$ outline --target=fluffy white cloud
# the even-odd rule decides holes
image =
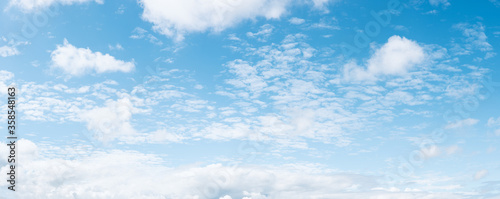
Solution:
[[[405,73],[412,68],[417,64],[423,62],[424,56],[424,49],[415,42],[403,37],[397,36],[393,36],[388,39],[388,42],[375,52],[372,56],[368,61],[368,70],[370,73],[377,74],[392,75],[401,74]]]
[[[167,36],[176,38],[179,41],[183,39],[183,34],[190,32],[203,32],[209,30],[217,32],[233,26],[245,20],[252,20],[258,17],[263,17],[267,19],[279,19],[285,12],[290,0],[255,0],[251,1],[229,0],[187,0],[183,1],[167,0],[139,0],[140,4],[145,9],[142,15],[143,19],[154,24],[154,29]]]
[[[153,23],[153,28],[160,33],[179,41],[184,40],[184,34],[191,32],[202,32],[209,31],[218,32],[233,27],[239,23],[248,20],[254,20],[258,18],[273,19],[278,19],[282,16],[287,13],[287,8],[293,4],[307,4],[311,5],[316,9],[328,12],[327,5],[338,0],[302,0],[298,1],[284,0],[254,0],[250,1],[238,0],[186,0],[182,1],[168,0],[138,0],[144,10],[142,16],[143,20]]]
[[[19,51],[17,50],[18,49],[12,46],[10,46],[4,45],[6,46],[1,46],[0,49],[0,55],[1,57],[5,57],[17,55],[19,54]]]
[[[9,5],[9,7],[14,6],[19,8],[23,10],[23,11],[30,12],[49,7],[53,5],[62,4],[60,5],[65,5],[80,4],[94,1],[99,4],[103,4],[105,0],[10,0]]]
[[[86,121],[88,130],[95,132],[94,136],[97,140],[105,142],[111,141],[118,138],[121,140],[135,142],[135,138],[132,137],[138,135],[130,122],[133,113],[139,112],[139,109],[135,108],[130,99],[126,98],[122,98],[115,101],[109,99],[104,107],[98,107],[90,110],[82,111],[80,115],[81,120]]]
[[[374,53],[367,62],[367,68],[365,69],[359,66],[354,62],[350,62],[344,66],[344,75],[347,80],[361,81],[368,80],[374,81],[378,75],[401,75],[406,73],[417,65],[421,63],[425,60],[425,55],[423,47],[422,47],[414,41],[408,39],[404,37],[397,36],[393,36],[388,39],[388,42],[378,49]]]
[[[108,54],[103,54],[100,52],[93,52],[87,48],[78,48],[72,45],[65,39],[63,45],[58,45],[56,49],[51,53],[52,64],[51,66],[52,68],[61,69],[66,73],[70,75],[79,76],[92,72],[100,73],[109,72],[128,72],[132,71],[135,67],[133,60],[129,62],[124,61],[115,59],[114,57]]]

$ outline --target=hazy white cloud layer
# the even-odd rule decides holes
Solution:
[[[406,198],[410,199],[433,198],[466,198],[465,195],[442,192],[426,192],[414,190],[402,190],[392,187],[384,188],[385,184],[380,184],[381,176],[374,176],[349,173],[339,173],[326,170],[314,165],[289,164],[277,166],[256,166],[235,164],[227,165],[218,164],[196,165],[187,165],[180,167],[172,167],[164,166],[164,159],[154,155],[141,153],[136,151],[110,150],[103,151],[89,146],[63,146],[55,148],[46,145],[40,146],[26,139],[21,139],[18,143],[21,159],[17,170],[19,179],[28,179],[18,185],[16,193],[6,196],[22,199],[41,198],[104,198],[108,199],[129,198],[142,198],[146,199],[161,198],[197,198],[201,199],[218,198],[244,198],[248,199],[309,198]],[[49,156],[43,152],[50,148],[58,150],[59,157]],[[0,144],[0,155],[6,156],[8,152],[5,142]],[[479,171],[475,178],[480,178],[485,175],[486,171]],[[2,166],[0,170],[3,174],[8,172],[7,166]],[[5,181],[0,181],[0,187],[4,188],[9,184]]]

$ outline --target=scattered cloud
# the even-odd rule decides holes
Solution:
[[[6,57],[18,55],[20,54],[19,49],[18,51],[17,46],[22,45],[27,45],[30,43],[26,41],[24,42],[16,42],[13,40],[9,40],[6,38],[2,36],[0,39],[7,44],[3,46],[0,46],[0,57]]]
[[[10,0],[8,8],[9,7],[17,7],[26,12],[32,12],[47,8],[54,5],[58,6],[59,5],[69,5],[86,3],[91,2],[95,2],[99,4],[103,4],[105,0]]]
[[[7,92],[7,86],[10,85],[10,82],[8,82],[14,78],[14,74],[11,72],[4,70],[0,70],[0,94],[8,93]]]
[[[254,19],[258,17],[263,17],[267,19],[278,19],[284,14],[289,3],[289,0],[267,0],[245,1],[224,1],[212,0],[206,1],[198,0],[176,1],[144,0],[138,1],[144,10],[142,16],[143,20],[153,23],[153,28],[160,33],[179,41],[183,41],[184,34],[192,32],[203,32],[208,31],[219,32],[223,30],[234,26],[242,21]]]
[[[472,126],[478,123],[479,121],[479,120],[471,118],[466,118],[468,119],[465,119],[450,123],[444,127],[446,128],[444,129],[453,129],[465,127],[470,126]]]
[[[100,52],[93,52],[87,48],[78,48],[72,45],[65,39],[63,45],[58,45],[56,49],[51,52],[52,63],[51,67],[55,69],[61,69],[65,73],[74,76],[82,76],[82,75],[94,72],[98,73],[113,72],[128,72],[132,71],[135,67],[133,60],[129,62],[118,60],[112,56],[108,54],[103,54]]]
[[[489,0],[491,3],[498,7],[500,7],[500,1],[498,0]]]
[[[490,127],[496,126],[500,126],[500,117],[499,117],[495,119],[494,117],[490,117],[488,120],[487,125]]]
[[[442,5],[443,7],[447,7],[451,5],[448,1],[449,0],[429,0],[429,3],[433,6],[438,6]]]
[[[1,46],[0,49],[0,55],[1,57],[5,57],[17,55],[20,53],[17,49],[18,48],[12,47],[14,46],[10,46],[4,45],[6,46]]]
[[[332,4],[341,0],[312,0],[313,6],[313,8],[323,11],[325,13],[329,13],[328,6],[330,4]]]
[[[115,12],[115,14],[123,14],[125,11],[126,8],[122,3]]]
[[[487,171],[489,170],[484,169],[483,170],[477,171],[474,176],[474,179],[477,180],[484,178],[489,172]]]
[[[289,19],[289,21],[291,24],[298,25],[302,24],[306,21],[305,20],[300,18],[294,17],[293,17]]]
[[[464,40],[465,44],[461,45],[455,43],[455,50],[459,54],[470,54],[470,51],[474,50],[478,50],[483,52],[492,51],[493,49],[492,45],[487,41],[487,37],[485,33],[485,27],[479,22],[475,24],[464,23],[460,23],[453,26],[456,29],[462,32],[462,33],[465,38]]]
[[[158,39],[158,38],[153,35],[148,33],[148,31],[142,28],[138,27],[137,27],[132,31],[132,36],[131,34],[130,38],[135,39],[144,39],[148,41],[153,44],[161,46],[162,44],[163,46],[163,42]]]
[[[247,32],[246,35],[251,38],[257,38],[258,41],[262,42],[266,42],[266,41],[270,36],[272,33],[274,28],[273,26],[269,24],[265,24],[260,27],[259,31],[254,33],[250,32]]]
[[[108,48],[111,50],[123,50],[124,49],[121,44],[117,43],[116,45],[108,45]]]
[[[340,172],[333,172],[314,165],[308,165],[306,170],[299,164],[292,164],[273,166],[258,166],[238,164],[229,167],[219,163],[200,165],[184,165],[177,167],[165,166],[166,160],[156,155],[142,153],[131,150],[104,150],[90,146],[74,146],[64,145],[58,146],[57,154],[48,154],[47,150],[55,146],[41,145],[22,138],[18,143],[20,156],[24,163],[19,165],[19,175],[27,179],[22,188],[30,191],[19,192],[16,196],[21,199],[43,196],[49,196],[57,198],[75,197],[82,198],[159,198],[198,198],[202,199],[215,198],[245,198],[249,199],[270,198],[345,198],[349,199],[374,197],[379,198],[406,198],[410,199],[425,198],[466,198],[465,195],[449,193],[446,187],[430,192],[416,190],[404,191],[397,188],[381,189],[384,185],[379,182],[380,176],[365,175]],[[8,149],[5,143],[0,143],[0,155],[7,156]],[[8,165],[0,167],[0,172],[8,173]],[[8,181],[0,181],[0,188],[4,188],[8,185]]]
[[[496,118],[496,119],[492,117],[488,119],[487,125],[488,127],[497,128],[495,129],[494,130],[494,134],[498,136],[500,136],[500,117]]]
[[[438,11],[436,10],[431,10],[424,13],[425,14],[430,14],[434,15],[438,13]]]

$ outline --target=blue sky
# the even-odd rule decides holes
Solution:
[[[87,0],[8,0],[0,3],[0,95],[7,99],[6,86],[15,85],[19,91],[19,185],[15,195],[0,196],[10,198],[209,198],[235,199],[292,198],[500,198],[500,115],[498,111],[500,80],[497,50],[500,43],[499,2],[495,0],[482,0],[472,3],[449,0],[352,1],[340,0],[209,0],[166,1],[154,0],[125,1]],[[8,172],[7,159],[0,159],[1,173]],[[7,157],[8,152],[3,139],[0,156]],[[3,194],[8,184],[3,180],[0,185]],[[2,110],[6,111],[6,100],[1,100]],[[0,119],[7,120],[5,113]]]

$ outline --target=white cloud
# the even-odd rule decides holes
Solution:
[[[158,39],[158,38],[153,35],[148,33],[148,31],[142,28],[138,27],[137,27],[132,31],[132,36],[131,34],[130,38],[135,39],[144,39],[148,41],[153,44],[161,46],[162,44],[163,46],[163,42]]]
[[[467,118],[467,119],[457,121],[449,124],[444,127],[447,129],[453,129],[465,127],[474,125],[478,123],[479,121],[479,120],[471,118]]]
[[[20,53],[17,49],[16,47],[10,46],[4,45],[6,46],[1,46],[0,49],[0,55],[1,57],[5,57],[17,55]]]
[[[490,127],[496,127],[500,126],[500,117],[496,118],[496,119],[492,117],[488,119],[487,126]],[[500,136],[500,128],[497,128],[499,129],[494,130],[495,135]]]
[[[14,74],[8,71],[2,70],[0,70],[0,94],[8,93],[7,92],[7,86],[9,80],[13,79],[14,75]]]
[[[259,31],[255,33],[249,32],[247,32],[247,36],[252,38],[256,38],[259,40],[257,41],[265,42],[266,40],[271,34],[274,28],[273,26],[269,24],[266,24],[261,26]]]
[[[484,33],[485,29],[485,27],[480,23],[474,24],[464,23],[460,23],[453,26],[454,28],[459,30],[462,31],[463,36],[465,36],[465,42],[466,44],[464,46],[466,50],[492,51],[493,49],[492,44],[488,43],[486,34]]]
[[[135,39],[139,39],[144,38],[146,34],[148,31],[142,28],[138,27],[137,27],[131,32],[133,33],[130,37],[130,38]]]
[[[188,139],[182,135],[170,132],[168,130],[164,129],[160,129],[160,130],[155,131],[148,134],[147,133],[146,140],[149,143],[167,143],[171,142],[178,143],[182,142],[184,139]]]
[[[433,146],[430,146],[426,148],[422,148],[421,151],[424,154],[425,158],[431,158],[439,156],[441,153],[441,152],[440,148],[435,145],[431,145]]]
[[[279,19],[285,12],[290,0],[265,0],[243,1],[198,0],[189,0],[181,1],[169,0],[165,1],[157,0],[139,0],[140,3],[144,10],[142,17],[145,20],[154,24],[154,29],[167,36],[174,38],[178,41],[183,40],[183,34],[191,32],[204,32],[208,30],[216,32],[232,27],[241,22],[247,20],[252,20],[258,17],[263,17],[267,19]]]
[[[388,42],[376,51],[368,61],[368,72],[376,74],[392,75],[403,74],[414,67],[415,65],[423,62],[424,57],[424,52],[423,48],[414,41],[409,40],[403,37],[397,36],[393,36],[388,39]]]
[[[111,50],[123,50],[124,49],[121,44],[117,43],[117,44],[113,46],[114,45],[108,45],[108,48]]]
[[[496,126],[500,126],[500,117],[496,118],[496,119],[492,117],[491,116],[488,120],[487,125],[490,127]]]
[[[52,68],[61,69],[67,74],[75,76],[79,76],[93,72],[99,73],[110,72],[128,72],[132,71],[135,67],[134,61],[128,62],[120,60],[115,59],[114,57],[108,54],[103,54],[100,52],[93,52],[87,48],[78,48],[68,43],[69,42],[65,39],[63,45],[58,45],[56,49],[51,53],[52,64],[51,66]]]
[[[416,66],[424,61],[425,57],[424,49],[418,44],[416,42],[400,36],[393,36],[388,39],[388,42],[378,49],[374,53],[367,62],[367,68],[365,69],[358,65],[354,62],[350,62],[344,66],[344,77],[346,80],[363,81],[372,81],[377,79],[377,76],[384,75],[401,75],[405,74]]]
[[[13,40],[9,40],[6,38],[2,36],[0,39],[8,45],[0,46],[0,57],[7,57],[11,56],[18,55],[20,54],[19,49],[18,51],[17,46],[22,45],[27,45],[30,43],[26,41],[19,41],[17,42]]]
[[[204,32],[208,31],[217,32],[233,27],[242,22],[250,20],[255,20],[259,18],[264,18],[268,20],[280,18],[287,13],[287,8],[294,4],[303,5],[304,2],[313,6],[313,8],[324,12],[328,12],[327,5],[338,0],[302,0],[298,1],[286,0],[256,0],[248,1],[220,0],[187,0],[183,1],[167,0],[138,0],[144,10],[142,14],[142,19],[153,24],[153,28],[160,33],[178,41],[183,41],[185,33],[198,32]]]
[[[227,66],[229,68],[229,72],[233,73],[238,77],[234,79],[227,80],[227,83],[239,88],[245,88],[255,94],[255,97],[257,97],[267,85],[263,78],[257,74],[258,72],[255,66],[251,66],[248,62],[240,60],[235,60],[228,63]]]
[[[123,14],[125,11],[126,8],[122,3],[115,12],[115,14]]]
[[[329,11],[327,7],[330,3],[340,1],[338,0],[312,0],[313,6],[316,9],[323,11],[324,13],[328,13]]]
[[[300,18],[294,17],[290,19],[289,18],[289,22],[292,24],[297,25],[301,24],[305,22],[305,20]]]
[[[62,4],[60,5],[65,5],[80,4],[94,1],[99,4],[103,4],[105,0],[10,0],[9,5],[9,7],[13,7],[11,6],[17,7],[23,10],[23,11],[30,12],[49,7],[53,5]]]
[[[447,1],[449,0],[429,0],[429,3],[434,6],[438,6],[442,4],[445,7],[452,5]]]
[[[477,171],[474,176],[474,179],[477,180],[484,178],[489,172],[487,171],[489,170],[484,169],[483,170]]]
[[[128,98],[123,98],[115,101],[111,100],[107,100],[105,107],[99,107],[88,110],[85,110],[80,113],[80,119],[87,123],[87,129],[93,131],[95,139],[100,141],[107,142],[117,139],[125,141],[134,142],[136,141],[134,137],[137,137],[137,132],[133,127],[131,123],[132,114],[139,112],[139,109],[135,108],[130,99]]]
[[[22,176],[23,182],[19,184],[17,198],[21,199],[36,198],[40,196],[47,196],[51,198],[137,198],[141,199],[168,198],[190,199],[195,198],[203,199],[214,198],[245,198],[249,199],[276,198],[345,198],[349,199],[362,198],[406,198],[410,199],[425,198],[466,198],[459,194],[450,194],[446,189],[436,190],[431,193],[414,190],[410,192],[396,190],[386,191],[376,188],[384,185],[379,182],[380,177],[374,176],[336,172],[318,168],[313,172],[307,170],[294,168],[294,165],[262,166],[241,165],[225,166],[221,164],[197,165],[187,165],[176,167],[165,166],[165,160],[156,155],[140,153],[135,151],[111,150],[104,151],[91,146],[58,146],[57,154],[49,154],[47,150],[55,147],[50,145],[38,145],[28,140],[21,139],[18,144],[20,151],[19,157],[24,159],[18,164],[18,176]],[[5,157],[8,152],[6,143],[0,143],[0,155]],[[0,173],[8,173],[8,164],[0,168]],[[8,183],[4,179],[0,184],[0,188],[5,189]]]

